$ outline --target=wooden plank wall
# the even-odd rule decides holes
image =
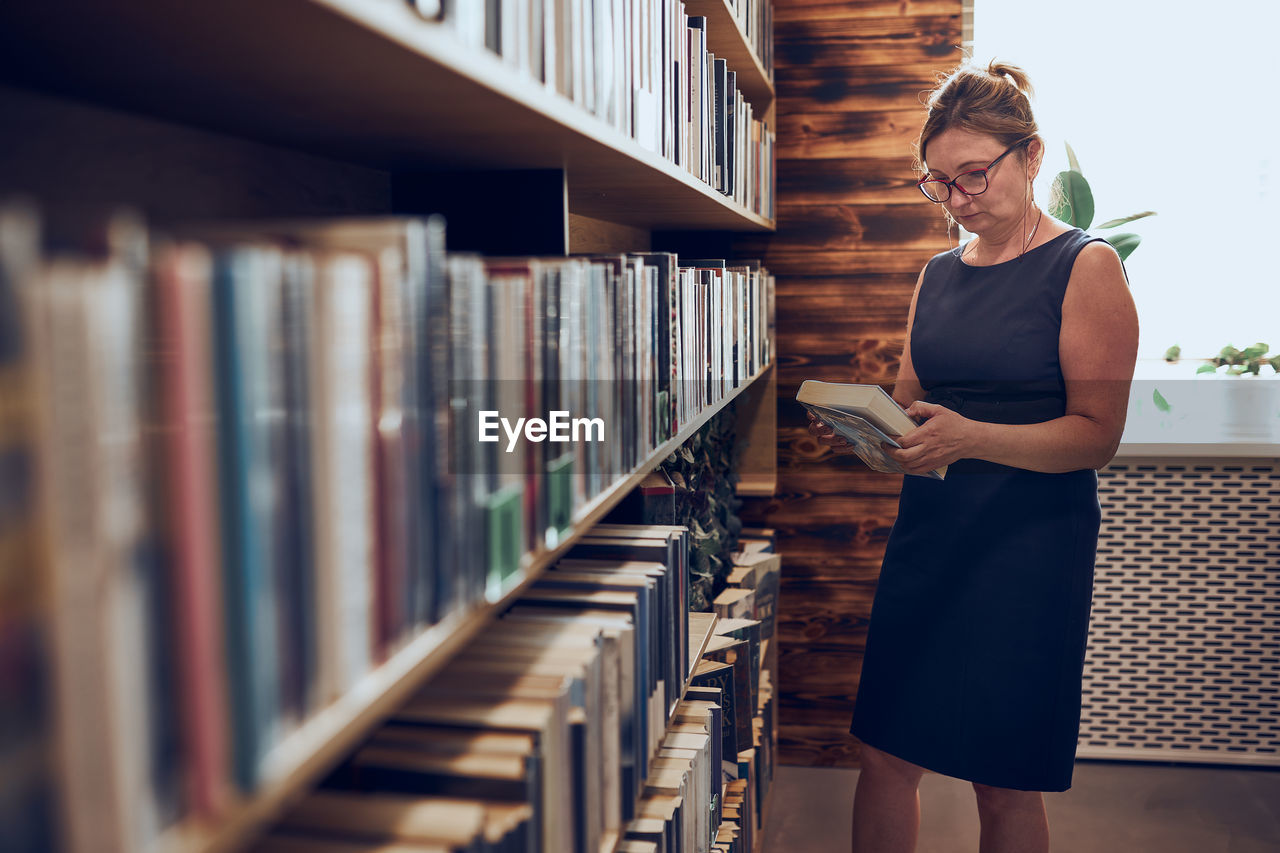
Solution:
[[[832,457],[809,438],[795,392],[803,378],[892,384],[903,347],[906,319],[916,276],[928,258],[949,245],[941,213],[914,189],[912,144],[924,119],[923,98],[939,73],[960,61],[961,0],[775,0],[779,215],[777,233],[737,248],[760,253],[778,278],[778,493],[772,500],[751,502],[744,508],[748,522],[778,529],[785,572],[780,600],[780,759],[788,764],[837,766],[856,764],[856,745],[848,730],[875,583],[896,509],[901,477],[870,472],[854,456]]]

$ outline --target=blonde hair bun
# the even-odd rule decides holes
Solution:
[[[993,77],[1002,77],[1019,91],[1030,97],[1034,97],[1034,90],[1026,72],[1018,66],[993,59],[988,65],[986,72]]]

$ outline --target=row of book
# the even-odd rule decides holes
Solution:
[[[745,99],[737,84],[737,72],[729,69],[726,61],[706,49],[705,18],[690,18],[689,98],[684,99],[683,81],[679,100],[685,102],[687,121],[676,124],[674,161],[714,188],[750,210],[771,219],[775,217],[774,196],[774,146],[776,135],[765,123],[756,119],[754,105]]]
[[[773,0],[727,0],[740,28],[746,36],[768,77],[772,80],[774,75],[773,12]]]
[[[254,792],[287,737],[430,625],[461,615],[518,584],[529,555],[557,544],[585,507],[706,407],[746,381],[770,359],[771,277],[756,264],[684,264],[670,254],[499,260],[444,253],[444,223],[434,218],[205,225],[180,238],[152,238],[133,216],[112,216],[73,252],[45,253],[35,210],[15,203],[0,209],[0,611],[0,656],[18,662],[1,670],[0,716],[15,723],[0,740],[6,768],[19,766],[0,813],[26,816],[34,839],[49,825],[53,751],[68,850],[136,851],[180,816],[224,814],[233,793]],[[601,424],[599,440],[482,440],[479,413],[492,410],[515,422],[563,410]]]
[[[751,850],[772,771],[774,741],[772,674],[763,666],[771,640],[755,618],[716,619],[703,656],[689,653],[689,615],[684,602],[690,535],[684,526],[600,524],[455,657],[260,840],[258,852],[370,849],[378,843],[436,844],[441,850],[597,853],[602,850],[696,853]],[[767,539],[758,539],[742,555],[746,573],[766,587],[780,560]]]
[[[419,11],[454,31],[459,40],[476,49],[489,48],[520,72],[556,91],[646,148],[670,160],[750,210],[770,219],[774,218],[774,133],[765,119],[765,105],[749,102],[738,88],[737,71],[707,48],[707,17],[687,14],[683,0],[489,0],[475,3],[414,0]],[[758,51],[771,63],[771,4],[765,0],[737,0],[731,9]]]

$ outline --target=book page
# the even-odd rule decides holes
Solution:
[[[864,418],[848,413],[810,404],[801,403],[812,413],[850,443],[858,456],[870,469],[886,473],[908,473],[905,468],[885,453],[879,444],[883,442],[895,448],[901,447],[895,439],[889,436]],[[934,470],[922,476],[938,479],[944,478]]]

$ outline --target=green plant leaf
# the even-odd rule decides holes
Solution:
[[[1196,372],[1197,374],[1210,373],[1216,372],[1217,367],[1213,364],[1204,364],[1199,367]]]
[[[1054,180],[1053,203],[1049,212],[1052,216],[1081,229],[1088,229],[1094,215],[1094,199],[1088,182],[1080,172],[1070,171],[1059,172]]]
[[[1268,360],[1268,364],[1270,364],[1275,372],[1280,373],[1280,355],[1278,355]]]
[[[1141,237],[1133,233],[1126,232],[1109,236],[1105,238],[1115,249],[1119,255],[1122,261],[1128,258],[1141,242]]]
[[[1111,220],[1097,226],[1096,229],[1105,229],[1112,228],[1139,219],[1156,215],[1155,211],[1144,211],[1139,213]]]
[[[1260,342],[1244,349],[1243,354],[1246,359],[1254,359],[1259,358],[1266,354],[1269,348],[1268,344]]]
[[[1163,359],[1168,362],[1173,363],[1179,360],[1181,352],[1180,346],[1176,344],[1166,350]]]
[[[1171,410],[1171,406],[1163,396],[1157,389],[1153,389],[1153,402],[1157,409],[1162,412],[1167,412]]]
[[[1080,166],[1074,151],[1070,145],[1064,141],[1067,153],[1070,170],[1080,174],[1082,174]]]

